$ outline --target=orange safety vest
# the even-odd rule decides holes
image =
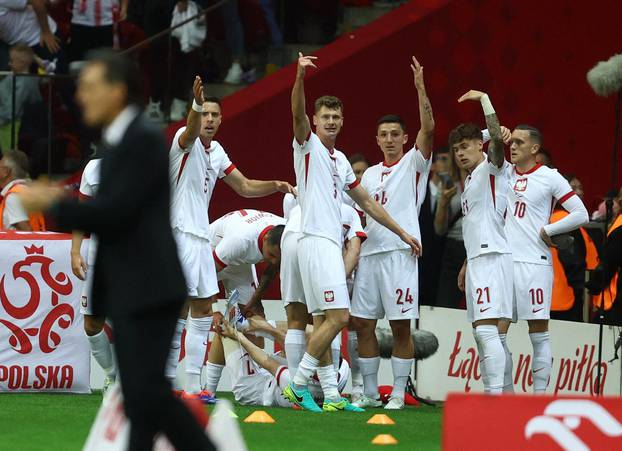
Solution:
[[[604,308],[606,311],[610,310],[612,306],[617,294],[617,290],[618,274],[616,273],[613,277],[608,288],[605,288],[601,294],[592,297],[592,303],[595,308],[598,308],[601,304],[601,299],[605,298],[604,299]],[[608,231],[607,235],[609,236],[616,229],[622,226],[622,214],[620,214],[613,223]]]
[[[0,230],[9,229],[7,228],[11,225],[7,224],[6,227],[3,223],[3,213],[5,208],[6,200],[8,199],[9,195],[14,194],[19,192],[23,189],[25,185],[21,183],[17,183],[10,188],[4,197],[0,200]],[[29,221],[32,231],[46,231],[45,222],[43,214],[39,212],[34,213],[29,213]]]
[[[568,283],[564,269],[559,259],[558,250],[551,247],[554,277],[552,295],[552,300],[551,311],[565,311],[572,308],[575,300],[574,298],[575,294],[573,289]],[[598,253],[595,244],[584,228],[579,228],[586,246],[586,270],[594,270],[598,264]],[[552,223],[556,222],[570,214],[564,210],[555,210],[551,216],[550,221]]]

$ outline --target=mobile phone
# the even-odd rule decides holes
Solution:
[[[454,184],[454,182],[449,173],[445,172],[443,172],[438,174],[445,189],[449,189],[453,188]]]

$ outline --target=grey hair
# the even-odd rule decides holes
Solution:
[[[10,169],[12,174],[14,178],[21,179],[29,177],[29,164],[27,155],[23,151],[17,150],[8,150],[3,153],[3,159],[6,166]]]

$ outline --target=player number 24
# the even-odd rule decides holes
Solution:
[[[410,288],[407,288],[405,294],[403,290],[398,288],[396,291],[396,295],[398,296],[397,300],[397,304],[399,305],[403,305],[404,303],[408,303],[412,304],[413,302],[413,298],[411,294],[410,293]]]

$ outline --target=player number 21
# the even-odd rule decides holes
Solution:
[[[401,289],[398,288],[396,291],[397,297],[398,295],[397,303],[398,305],[402,305],[406,302],[412,304],[413,302],[413,298],[411,294],[410,293],[410,288],[407,288],[406,293]]]
[[[476,289],[477,297],[477,304],[484,304],[485,302],[490,303],[490,296],[489,287],[484,287],[486,288],[478,288]],[[484,300],[484,295],[485,293],[486,300]]]

